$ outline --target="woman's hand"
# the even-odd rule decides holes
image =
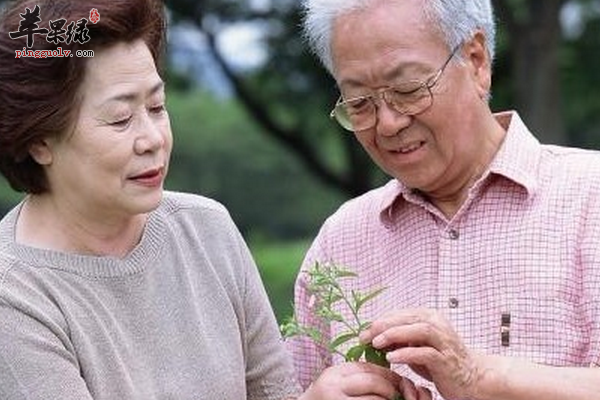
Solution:
[[[409,380],[402,377],[390,370],[370,363],[355,362],[340,364],[327,368],[298,400],[391,400],[398,398],[398,394],[402,395],[405,400],[431,400],[431,395],[426,388],[418,388]]]

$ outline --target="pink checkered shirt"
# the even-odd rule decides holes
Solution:
[[[416,192],[412,191],[395,180],[346,203],[326,221],[303,262],[303,271],[316,261],[339,263],[357,272],[360,278],[346,281],[347,290],[353,289],[365,292],[372,288],[387,287],[386,291],[367,305],[362,314],[365,320],[372,320],[384,312],[405,307],[424,307],[441,310],[469,348],[488,353],[526,358],[538,363],[557,366],[598,366],[600,362],[600,152],[539,144],[515,112],[497,114],[497,118],[507,131],[506,139],[487,171],[471,190],[465,204],[450,221]],[[295,338],[289,342],[301,384],[306,387],[324,367],[342,361],[338,356],[330,358],[325,351],[308,340]],[[306,289],[305,275],[301,272],[296,283],[296,314],[304,324],[317,325],[310,308],[314,303]],[[422,384],[427,384],[404,366],[392,366],[396,370]],[[321,327],[327,335],[337,335],[345,329],[338,324]]]

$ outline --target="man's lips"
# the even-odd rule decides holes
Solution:
[[[419,142],[415,142],[405,145],[396,147],[393,149],[388,150],[395,153],[405,154],[409,154],[421,148],[425,143],[424,141],[417,141]]]

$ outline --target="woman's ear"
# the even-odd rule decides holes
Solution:
[[[39,164],[43,166],[51,164],[53,159],[52,155],[52,151],[51,147],[46,139],[41,140],[37,141],[30,146],[29,151],[29,155]]]

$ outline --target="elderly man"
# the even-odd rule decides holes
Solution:
[[[315,317],[305,271],[318,261],[345,265],[359,276],[349,289],[360,290],[384,286],[388,289],[364,309],[364,318],[373,322],[360,339],[386,352],[393,370],[431,388],[435,399],[504,400],[593,400],[600,395],[600,339],[600,154],[596,152],[539,144],[516,112],[493,113],[489,107],[495,27],[490,0],[307,0],[305,30],[312,47],[337,82],[341,95],[331,114],[346,130],[351,131],[375,163],[393,178],[389,183],[346,203],[326,221],[307,254],[296,287],[296,314],[301,322],[316,327],[331,338],[344,330],[340,323],[325,323]],[[300,339],[290,342],[300,380],[306,386],[323,367],[344,363],[309,340]]]

